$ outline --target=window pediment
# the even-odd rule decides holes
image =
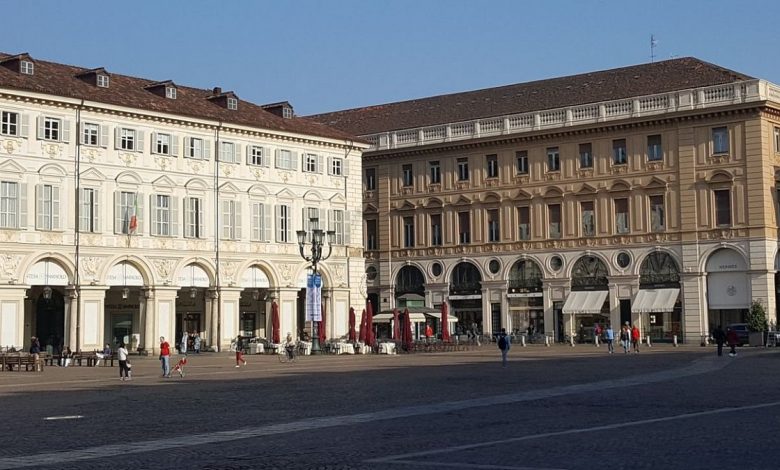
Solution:
[[[67,176],[67,172],[64,168],[59,165],[55,164],[47,164],[39,169],[39,174],[43,176],[50,176],[57,177],[61,178]]]
[[[11,173],[15,173],[20,176],[21,174],[25,173],[26,170],[13,160],[6,160],[0,164],[0,172],[4,174]]]
[[[152,185],[156,188],[165,188],[170,189],[176,186],[175,182],[172,179],[165,175],[164,175],[152,182]]]
[[[117,183],[123,183],[127,184],[138,185],[142,184],[143,180],[139,175],[134,172],[130,171],[126,171],[119,174],[115,179]]]

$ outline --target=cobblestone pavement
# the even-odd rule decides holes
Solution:
[[[0,449],[0,468],[34,467],[40,469],[137,469],[168,468],[233,469],[415,469],[430,468],[543,469],[637,468],[778,468],[774,452],[780,427],[780,349],[741,349],[738,357],[715,357],[714,348],[657,346],[637,354],[605,354],[605,347],[513,347],[508,368],[502,368],[496,345],[486,345],[474,351],[390,356],[308,356],[293,364],[280,364],[276,356],[247,356],[248,365],[238,368],[229,354],[190,355],[185,377],[160,378],[159,362],[153,358],[133,358],[133,381],[119,382],[117,367],[47,367],[43,373],[0,373],[0,402],[4,436]]]

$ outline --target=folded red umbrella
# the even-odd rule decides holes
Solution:
[[[349,341],[355,342],[357,337],[355,328],[356,318],[355,312],[353,307],[350,307],[349,314]]]

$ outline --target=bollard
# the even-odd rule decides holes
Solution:
[[[521,345],[522,347],[526,347],[526,339],[525,335],[521,335],[520,337],[521,341]]]
[[[600,343],[599,338],[598,336],[594,336],[594,342],[596,347],[600,347]]]
[[[652,347],[651,339],[649,335],[646,338],[646,342],[648,347]]]
[[[674,347],[677,347],[678,345],[678,339],[677,335],[673,335],[673,343]]]
[[[545,336],[545,345],[546,347],[550,347],[550,338],[549,336]]]
[[[574,336],[572,335],[570,335],[570,346],[573,347],[575,346]]]

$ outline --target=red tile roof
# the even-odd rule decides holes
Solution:
[[[313,120],[358,135],[368,135],[383,132],[444,124],[483,118],[574,106],[599,102],[748,80],[752,77],[690,57],[633,66],[472,91],[430,97],[309,116]]]
[[[0,65],[0,88],[19,90],[85,100],[155,112],[168,113],[184,117],[205,119],[253,127],[265,130],[294,133],[343,140],[355,140],[354,136],[346,132],[326,126],[311,119],[298,117],[284,119],[264,110],[256,104],[240,100],[237,110],[229,110],[209,98],[213,96],[213,91],[177,85],[177,99],[168,99],[145,87],[166,81],[144,79],[112,73],[109,88],[100,88],[77,78],[80,74],[97,69],[77,67],[34,59],[35,66],[34,75],[25,75]],[[0,52],[0,64],[4,60],[15,56]]]

